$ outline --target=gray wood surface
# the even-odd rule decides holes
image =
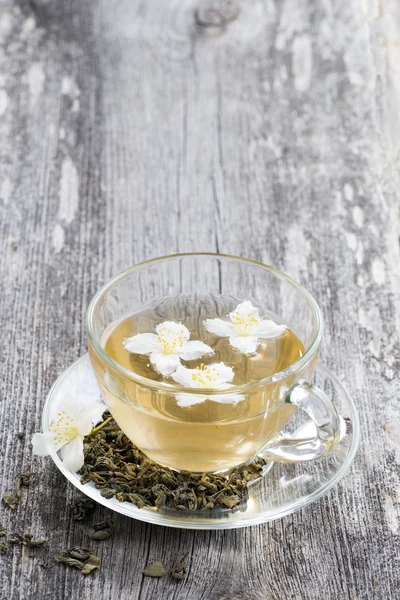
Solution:
[[[224,26],[204,27],[195,22],[195,9],[200,7],[198,21],[207,20],[206,0],[0,0],[0,319],[0,418],[1,494],[11,491],[16,474],[33,469],[38,478],[14,513],[1,506],[0,521],[10,532],[23,531],[50,538],[47,550],[11,548],[7,556],[0,556],[0,599],[193,600],[400,599],[399,519],[400,515],[399,306],[400,8],[397,0],[242,0],[237,18]],[[33,432],[39,430],[43,401],[55,377],[85,351],[84,312],[93,293],[113,275],[137,261],[159,255],[192,250],[221,251],[269,262],[296,277],[317,297],[327,321],[322,360],[338,374],[354,397],[360,412],[363,442],[349,475],[331,493],[306,509],[281,521],[244,530],[221,532],[190,532],[151,526],[115,515],[116,536],[96,546],[103,560],[102,570],[87,578],[50,560],[56,548],[87,543],[86,528],[71,519],[70,506],[77,493],[51,462],[33,458],[29,441]],[[184,582],[143,578],[140,573],[149,560],[165,560],[188,551],[190,572]],[[17,439],[17,431],[25,432],[25,441]],[[99,506],[97,518],[108,513]]]

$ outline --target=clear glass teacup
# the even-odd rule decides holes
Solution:
[[[174,469],[195,472],[219,472],[239,466],[259,457],[274,461],[299,462],[322,457],[338,444],[345,432],[345,423],[325,393],[310,382],[316,367],[323,329],[321,311],[312,296],[290,277],[269,266],[242,258],[206,253],[192,253],[162,257],[136,265],[110,281],[93,298],[87,312],[87,332],[90,358],[106,404],[120,427],[133,443],[155,462]],[[190,353],[173,354],[174,346],[164,342],[162,359],[170,372],[166,375],[158,371],[149,352],[131,353],[125,349],[126,339],[151,340],[170,323],[183,325],[190,334],[190,340],[200,340],[212,350],[203,357],[194,359]],[[210,319],[247,336],[247,322],[252,333],[259,331],[259,337],[249,335],[244,344],[235,342],[234,337],[219,337],[210,325]],[[300,408],[307,415],[307,421],[294,435],[287,433],[287,425]],[[242,326],[235,310],[243,304],[257,309]],[[282,334],[269,338],[259,323],[273,322]],[[208,376],[222,368],[221,374],[232,373],[232,377],[216,381]]]

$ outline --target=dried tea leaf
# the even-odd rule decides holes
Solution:
[[[107,499],[110,499],[114,497],[115,495],[115,490],[114,490],[110,488],[105,488],[101,490],[101,496]]]
[[[240,11],[237,0],[218,0],[218,2],[203,2],[195,12],[195,19],[197,24],[202,27],[223,27],[238,17]]]
[[[186,497],[186,501],[188,510],[193,511],[197,510],[198,504],[198,502],[195,491],[192,489],[187,492]]]
[[[4,504],[8,506],[11,510],[15,510],[19,502],[19,496],[16,494],[9,494],[2,497]]]
[[[92,515],[96,507],[95,502],[89,498],[83,497],[78,499],[73,503],[72,510],[72,516],[73,520],[78,521],[86,520],[88,518]]]
[[[80,472],[82,485],[93,481],[103,497],[110,499],[115,497],[119,502],[131,502],[139,508],[154,508],[160,510],[165,508],[186,511],[205,511],[220,508],[226,510],[236,510],[245,505],[248,497],[248,483],[261,477],[266,461],[258,459],[245,467],[231,471],[229,476],[207,473],[200,475],[182,471],[177,473],[155,463],[146,457],[123,433],[107,411],[103,416],[103,428],[84,438],[84,452],[85,462]]]
[[[15,482],[16,492],[14,493],[3,496],[3,501],[10,509],[14,510],[18,504],[20,500],[21,494],[21,486],[23,485],[27,486],[31,482],[33,477],[33,473],[22,473],[17,477]]]
[[[164,491],[162,490],[158,490],[154,492],[155,502],[155,507],[159,508],[165,505],[167,497]]]
[[[127,494],[127,495],[132,503],[136,505],[139,509],[147,506],[148,507],[152,505],[145,499],[145,498],[142,494],[138,493],[133,493],[135,494]],[[117,495],[117,499],[119,499],[118,494]]]
[[[85,575],[89,574],[94,570],[100,568],[101,564],[101,562],[100,558],[94,555],[90,555],[90,560],[86,563],[81,571],[82,574]]]
[[[89,559],[90,555],[90,550],[89,550],[85,548],[79,547],[75,546],[77,547],[72,547],[69,549],[67,551],[70,557],[85,562]]]
[[[27,472],[29,473],[21,473],[16,479],[16,493],[20,498],[21,492],[21,486],[27,486],[32,482],[34,474],[31,472]]]
[[[113,535],[114,531],[114,523],[109,519],[97,523],[93,525],[93,526],[89,533],[89,537],[94,540],[100,541],[105,540],[109,538]]]
[[[24,440],[25,436],[25,433],[23,432],[19,432],[18,431],[17,436],[19,440]]]
[[[54,556],[55,561],[70,566],[76,567],[82,570],[84,568],[85,564],[85,563],[76,559],[71,558],[68,554],[64,554],[63,552],[59,553],[55,553]]]
[[[69,549],[60,551],[54,555],[54,559],[58,562],[79,569],[84,576],[90,573],[94,570],[100,568],[101,564],[101,559],[95,555],[90,554],[90,551],[84,548],[74,547]]]
[[[224,506],[230,509],[234,508],[236,506],[240,503],[240,499],[236,496],[227,496],[221,495],[220,499],[219,497],[219,502]]]
[[[3,541],[1,541],[0,544],[0,554],[7,554],[8,550],[8,546],[7,542]]]
[[[24,534],[14,534],[14,537],[9,539],[9,543],[10,542],[14,544],[19,544],[30,547],[39,546],[41,546],[47,543],[47,539],[37,540],[33,540],[33,535],[26,533]]]
[[[6,536],[7,532],[7,531],[4,527],[0,525],[0,537]]]
[[[179,557],[172,569],[170,574],[172,578],[176,579],[177,580],[184,580],[187,574],[186,563],[187,554],[184,554]]]
[[[144,576],[155,577],[163,577],[166,573],[167,572],[162,562],[158,561],[154,561],[156,562],[151,563],[143,570],[143,574]]]

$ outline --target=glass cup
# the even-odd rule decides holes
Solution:
[[[110,281],[93,298],[87,311],[87,333],[90,358],[106,404],[119,426],[133,443],[155,462],[174,469],[195,472],[220,472],[246,463],[257,457],[273,461],[298,462],[319,458],[335,447],[345,434],[347,425],[325,393],[310,382],[316,367],[321,342],[323,326],[321,311],[312,296],[290,277],[273,268],[257,262],[237,257],[207,253],[192,253],[161,257],[134,266]],[[103,349],[112,330],[126,318],[144,309],[156,312],[160,320],[200,323],[212,313],[212,309],[222,300],[231,311],[242,300],[249,300],[260,309],[260,315],[287,325],[304,346],[304,353],[290,365],[276,373],[237,385],[220,390],[184,388],[169,377],[155,380],[137,373],[117,362]],[[207,401],[191,406],[179,406],[177,398],[182,393],[207,395]],[[288,423],[302,410],[307,421],[293,433],[289,433]],[[221,396],[240,395],[240,403],[221,402]]]

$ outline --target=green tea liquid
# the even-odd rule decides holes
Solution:
[[[191,340],[201,340],[213,348],[215,354],[193,361],[181,362],[189,368],[221,361],[233,368],[235,373],[233,384],[239,385],[262,380],[286,369],[301,357],[305,350],[303,344],[289,328],[278,338],[261,341],[254,356],[245,356],[231,347],[228,339],[218,337],[206,331],[202,322],[207,318],[224,318],[240,301],[221,296],[211,299],[165,298],[155,306],[134,313],[108,328],[103,338],[104,350],[120,365],[136,374],[148,378],[156,385],[159,380],[171,385],[171,393],[139,385],[113,370],[109,373],[107,387],[102,385],[104,397],[114,417],[125,434],[149,457],[162,465],[194,472],[218,471],[230,468],[251,460],[265,444],[278,435],[293,413],[292,405],[284,403],[283,398],[289,381],[254,385],[244,399],[236,404],[222,404],[208,400],[190,407],[179,407],[172,390],[179,386],[170,378],[163,377],[154,370],[147,356],[128,353],[123,346],[124,340],[139,333],[154,332],[157,325],[167,319],[184,324],[191,333]],[[261,311],[262,318],[276,318]]]

